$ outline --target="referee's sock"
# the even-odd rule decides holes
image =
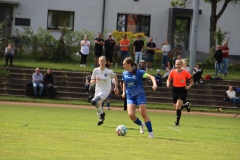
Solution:
[[[176,123],[179,123],[181,116],[181,109],[177,109],[176,111],[176,115],[177,119],[176,118]]]
[[[139,119],[138,117],[137,120],[133,123],[135,123],[140,126],[142,125],[142,123]]]

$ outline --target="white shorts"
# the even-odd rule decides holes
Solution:
[[[101,99],[102,102],[104,100],[108,97],[109,93],[110,92],[97,92],[99,93],[96,92],[94,96],[95,97],[99,96]]]

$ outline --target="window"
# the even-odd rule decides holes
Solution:
[[[47,29],[52,30],[58,30],[64,27],[64,25],[72,30],[75,28],[73,28],[74,24],[74,12],[62,11],[57,11],[49,10],[48,13],[48,20]]]
[[[145,35],[149,36],[150,34],[150,19],[151,17],[146,15],[142,15],[126,14],[118,14],[117,26],[117,30],[120,31],[125,32],[130,31],[134,33],[142,32],[146,34]]]

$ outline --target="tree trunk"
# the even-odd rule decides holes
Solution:
[[[211,47],[215,47],[216,41],[214,39],[215,32],[217,28],[217,19],[216,15],[217,5],[217,1],[211,1],[211,9],[210,24],[210,46],[209,46],[211,50]]]

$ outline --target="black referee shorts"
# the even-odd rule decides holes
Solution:
[[[187,89],[186,91],[185,87],[173,87],[173,92],[172,90],[173,96],[173,102],[175,105],[178,99],[179,99],[183,101],[184,104],[186,102],[187,94]]]

